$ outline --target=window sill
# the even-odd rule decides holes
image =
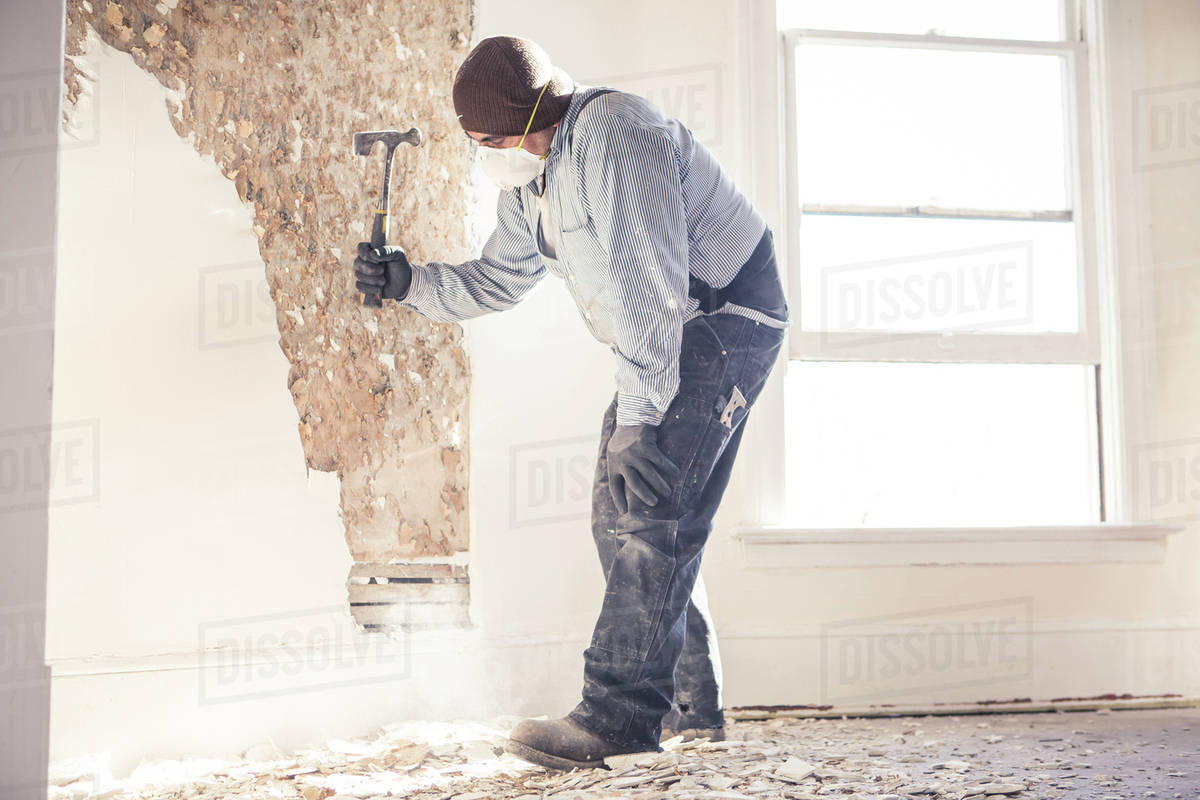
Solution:
[[[747,527],[736,529],[733,536],[741,541],[744,568],[851,567],[973,564],[978,565],[1117,563],[1160,563],[1164,560],[1168,536],[1185,529],[1178,525],[1113,523],[1092,525],[955,528],[815,528]]]

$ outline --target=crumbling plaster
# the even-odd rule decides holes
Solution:
[[[461,326],[432,322],[388,302],[382,310],[364,308],[354,288],[351,266],[356,242],[365,239],[382,172],[382,145],[367,159],[354,154],[351,143],[354,131],[419,126],[426,136],[423,147],[397,149],[393,166],[391,241],[403,244],[413,260],[462,260],[471,256],[466,197],[469,151],[452,109],[450,91],[453,72],[468,51],[472,20],[471,0],[428,0],[422,3],[346,0],[236,3],[211,0],[68,0],[66,39],[64,125],[90,82],[85,51],[88,26],[169,89],[165,111],[177,132],[216,164],[254,214],[254,228],[276,312],[280,346],[291,366],[286,379],[299,417],[298,430],[309,468],[338,473],[347,543],[356,562],[375,562],[447,555],[467,549],[467,407],[468,367]],[[121,254],[99,255],[115,269]]]

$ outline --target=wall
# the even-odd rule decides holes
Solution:
[[[435,324],[396,308],[363,310],[349,269],[355,242],[365,238],[382,173],[379,149],[367,160],[351,150],[353,131],[420,124],[427,144],[395,153],[393,231],[414,254],[466,255],[464,142],[447,101],[453,67],[466,54],[471,9],[465,1],[408,6],[351,2],[272,4],[269,15],[248,6],[167,0],[159,4],[74,1],[68,7],[66,99],[61,143],[58,295],[47,649],[53,672],[53,758],[107,750],[114,772],[128,771],[144,756],[240,750],[270,734],[287,747],[407,716],[433,716],[480,707],[469,689],[443,700],[423,682],[451,678],[478,687],[477,662],[456,657],[453,638],[433,644],[356,633],[347,609],[346,578],[352,560],[459,556],[466,549],[466,360],[459,326]]]
[[[1139,484],[1136,514],[1150,521],[1167,520],[1184,526],[1161,578],[1169,599],[1166,612],[1176,622],[1173,649],[1193,679],[1200,673],[1200,539],[1196,536],[1200,514],[1200,411],[1195,342],[1200,338],[1200,236],[1191,213],[1200,201],[1200,57],[1193,45],[1200,34],[1200,6],[1181,0],[1140,3],[1140,15],[1113,1],[1113,18],[1136,33],[1140,26],[1140,46],[1124,54],[1129,60],[1114,66],[1129,79],[1126,98],[1116,108],[1114,128],[1134,131],[1127,148],[1129,169],[1115,191],[1132,208],[1123,208],[1119,235],[1126,268],[1141,286],[1140,292],[1126,292],[1135,303],[1126,315],[1137,321],[1137,335],[1127,336],[1126,355],[1130,362],[1139,366],[1141,419],[1131,446],[1134,472]]]
[[[61,37],[64,3],[41,0],[16,0],[0,6],[0,170],[5,176],[0,197],[0,362],[5,370],[0,385],[0,710],[0,799],[23,800],[46,797],[51,675],[45,657],[47,548],[51,429],[57,176],[57,139],[62,52]]]

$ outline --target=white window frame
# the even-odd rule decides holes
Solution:
[[[1183,529],[1177,525],[1135,522],[1127,440],[1138,441],[1146,424],[1145,377],[1123,352],[1122,342],[1131,327],[1145,327],[1135,308],[1123,310],[1119,289],[1130,290],[1118,269],[1118,256],[1127,257],[1130,245],[1119,229],[1118,214],[1128,213],[1128,199],[1116,192],[1127,166],[1117,152],[1124,137],[1110,126],[1120,122],[1126,88],[1120,75],[1108,75],[1105,49],[1108,26],[1103,0],[1063,0],[1064,41],[1043,42],[802,30],[780,31],[776,23],[776,0],[739,0],[743,70],[739,88],[743,115],[748,122],[742,155],[751,192],[772,227],[786,226],[788,234],[777,238],[783,280],[794,310],[799,287],[793,264],[797,253],[799,208],[794,69],[795,40],[800,36],[888,45],[1063,54],[1069,65],[1067,136],[1077,144],[1068,165],[1073,179],[1070,187],[1076,229],[1081,318],[1078,333],[1027,338],[1020,342],[985,334],[926,337],[927,361],[990,363],[1081,363],[1097,366],[1102,512],[1105,523],[1054,527],[1054,538],[1083,548],[1089,561],[1161,560],[1166,537]],[[978,553],[979,536],[1025,550],[1029,539],[1021,530],[1043,538],[1050,529],[1037,526],[997,529],[982,527],[883,529],[887,539],[871,542],[872,558],[861,560],[865,528],[796,528],[777,524],[786,517],[785,444],[779,430],[787,424],[782,383],[789,361],[816,359],[831,342],[828,333],[802,337],[794,312],[784,356],[756,405],[759,422],[748,430],[745,482],[754,488],[740,522],[730,531],[741,543],[745,567],[838,566],[932,563],[913,558],[908,542],[937,537],[940,564],[997,563]],[[915,351],[910,340],[902,349],[880,340],[873,351],[861,349],[861,338],[824,360],[907,360]],[[1068,549],[1006,560],[1010,563],[1058,563],[1081,560],[1077,550]]]
[[[801,330],[797,323],[790,338],[790,358],[798,360],[841,361],[905,361],[955,363],[1043,363],[1100,365],[1096,252],[1091,173],[1080,165],[1091,163],[1090,92],[1086,45],[1081,41],[1037,41],[794,29],[783,31],[787,208],[789,253],[800,253],[799,230],[807,213],[857,214],[884,217],[953,218],[985,219],[1006,218],[1075,221],[1079,309],[1077,333],[991,333],[966,331],[935,334],[873,334],[868,341],[854,331]],[[796,49],[806,43],[858,46],[878,46],[932,50],[1052,55],[1064,58],[1068,73],[1064,113],[1068,146],[1067,163],[1071,215],[1057,211],[999,212],[994,210],[808,205],[802,207],[800,197],[797,133],[802,111],[796,103]],[[792,274],[790,303],[800,321],[800,276]],[[1068,19],[1065,31],[1076,30]]]

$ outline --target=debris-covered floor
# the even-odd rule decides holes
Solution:
[[[1084,799],[1181,798],[1200,800],[1200,708],[1169,709],[881,718],[787,719],[731,722],[727,742],[663,742],[664,753],[613,758],[612,769],[554,773],[500,753],[504,735],[517,718],[502,718],[486,723],[398,723],[360,740],[328,742],[324,748],[280,754],[270,743],[251,748],[240,761],[200,760],[146,762],[125,780],[111,780],[96,759],[54,766],[50,798],[302,798],[306,800],[387,797],[472,800],[499,798],[695,798],[699,800],[737,800],[741,798],[878,798],[886,800],[991,797]]]

